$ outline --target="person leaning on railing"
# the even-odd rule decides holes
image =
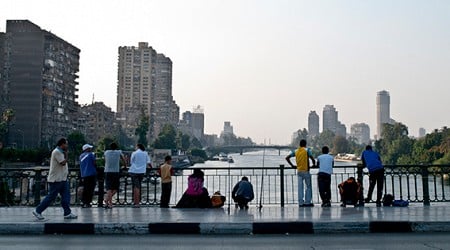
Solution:
[[[369,172],[369,188],[367,196],[365,200],[366,203],[370,202],[375,185],[377,185],[377,193],[376,206],[379,207],[381,206],[381,201],[383,192],[384,176],[384,168],[382,164],[381,159],[378,153],[373,150],[371,145],[367,145],[365,150],[362,154],[361,158],[362,160],[363,166],[367,168]]]

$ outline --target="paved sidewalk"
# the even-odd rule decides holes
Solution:
[[[272,206],[264,206],[261,211],[253,205],[248,211],[231,208],[228,214],[228,207],[220,209],[182,209],[151,207],[132,208],[128,207],[116,207],[111,210],[106,210],[102,208],[71,208],[78,215],[78,219],[72,220],[63,219],[61,207],[49,207],[42,215],[47,219],[40,221],[32,216],[33,207],[0,207],[0,234],[146,234],[255,234],[314,233],[362,233],[385,232],[450,232],[450,209],[446,203],[440,203],[425,207],[420,204],[413,204],[409,207],[382,207],[378,208],[373,204],[369,204],[364,207],[353,208],[353,207],[342,208],[336,203],[330,208],[322,208],[318,206],[310,208],[301,208],[291,205],[284,208]]]

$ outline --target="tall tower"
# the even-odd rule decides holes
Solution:
[[[391,124],[390,111],[390,99],[389,92],[383,90],[378,92],[377,93],[376,103],[377,105],[377,134],[378,138],[381,138],[382,134],[382,132],[383,124],[387,123]]]
[[[338,126],[338,113],[333,105],[325,105],[324,109],[323,110],[323,131],[328,130],[334,133],[336,133]]]
[[[312,111],[309,113],[308,120],[308,134],[311,138],[316,136],[319,135],[319,118],[318,114],[314,111]]]
[[[172,62],[170,58],[158,53],[150,46],[145,42],[139,42],[138,47],[132,46],[127,46],[119,47],[117,98],[117,110],[119,119],[128,136],[133,138],[135,129],[138,125],[140,115],[143,110],[149,118],[149,131],[148,135],[149,141],[155,140],[164,125],[169,124],[175,125],[178,121],[177,114],[173,114],[179,110],[176,104],[173,100],[172,91]]]
[[[7,20],[6,33],[3,38],[4,56],[3,61],[4,65],[2,106],[10,108],[14,111],[14,126],[10,128],[8,142],[20,148],[48,147],[53,147],[58,139],[66,136],[74,129],[76,116],[79,106],[77,102],[77,92],[80,50],[76,47],[52,33],[42,29],[37,25],[27,20]]]

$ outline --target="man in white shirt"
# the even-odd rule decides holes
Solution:
[[[142,180],[147,168],[152,168],[151,162],[151,158],[145,150],[144,144],[136,144],[136,150],[132,153],[130,162],[131,166],[128,172],[132,178],[133,198],[133,207],[140,207],[140,192]]]

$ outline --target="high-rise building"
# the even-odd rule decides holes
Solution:
[[[319,135],[319,118],[318,114],[314,111],[310,111],[308,118],[308,135],[311,139],[312,138]]]
[[[338,125],[338,113],[333,105],[325,105],[325,107],[323,109],[323,131],[328,130],[334,133],[336,133],[336,132]]]
[[[230,121],[225,121],[224,124],[224,129],[222,133],[224,135],[232,135],[234,134],[233,130],[233,126],[232,126]]]
[[[419,133],[418,137],[421,138],[425,136],[426,134],[426,130],[423,128],[419,128]]]
[[[133,135],[135,130],[138,125],[142,111],[149,117],[149,130],[148,137],[149,141],[153,141],[158,135],[162,128],[166,124],[170,124],[175,126],[178,122],[178,118],[174,118],[179,115],[179,109],[173,100],[172,91],[172,61],[167,57],[162,54],[159,54],[145,42],[139,42],[138,47],[130,46],[119,47],[117,111],[123,127],[128,135]],[[178,115],[173,113],[178,111]]]
[[[10,127],[8,143],[19,147],[26,148],[43,146],[51,148],[60,137],[65,137],[73,130],[75,123],[75,116],[78,110],[77,95],[77,82],[79,67],[79,58],[80,50],[76,47],[52,33],[42,29],[35,24],[27,20],[8,20],[6,26],[6,33],[2,35],[3,45],[3,70],[2,106],[14,110],[14,119]]]
[[[370,130],[369,125],[368,125],[364,123],[359,123],[351,125],[351,137],[354,137],[357,141],[359,144],[363,144],[368,145],[370,142]]]
[[[393,121],[390,117],[390,99],[389,92],[383,90],[378,92],[377,93],[376,103],[377,105],[377,138],[379,138],[380,139],[382,134],[383,124],[391,124],[394,122]]]
[[[202,141],[204,136],[204,114],[203,109],[201,106],[197,106],[197,107],[193,109],[192,118],[192,122],[193,136],[199,140],[200,141]]]
[[[346,126],[339,121],[338,120],[338,124],[337,125],[335,134],[336,136],[340,136],[346,138],[347,133],[346,130]]]

